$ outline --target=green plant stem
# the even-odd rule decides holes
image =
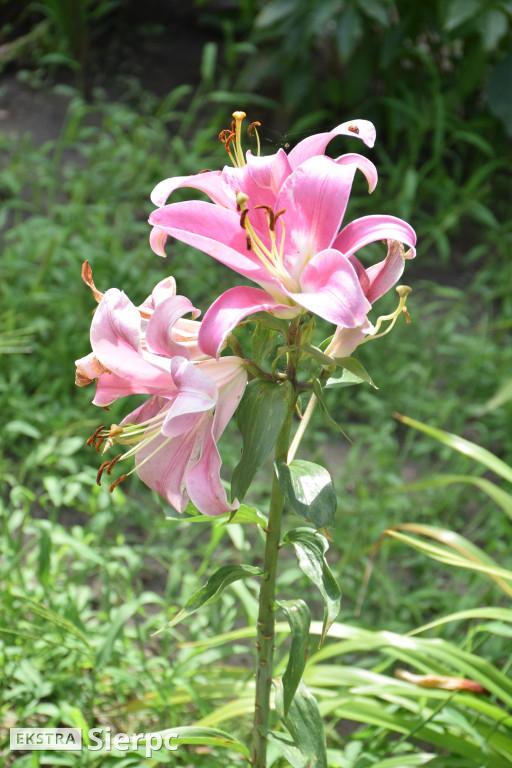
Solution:
[[[266,768],[267,738],[269,723],[271,686],[272,682],[275,624],[274,613],[275,609],[276,577],[278,557],[280,545],[283,498],[277,477],[274,471],[267,530],[264,563],[264,576],[261,583],[259,599],[259,610],[257,624],[257,654],[255,708],[253,732],[253,742],[251,762],[253,768]],[[285,417],[275,444],[275,458],[287,458],[290,442],[290,432],[298,396],[296,381],[297,353],[292,352],[288,353],[287,377],[293,387],[290,391],[290,399]],[[300,334],[300,324],[298,318],[290,324],[288,336],[288,346],[297,345]]]
[[[283,499],[278,480],[274,472],[267,531],[264,564],[265,575],[262,579],[259,598],[259,611],[257,625],[257,658],[255,708],[252,757],[251,761],[253,768],[266,768],[267,737],[270,707],[270,698],[273,664],[274,638],[274,606],[276,587],[276,574],[280,542]],[[276,442],[275,458],[287,457],[288,452],[290,431],[297,397],[292,393],[286,417]]]
[[[317,401],[317,396],[313,393],[310,399],[305,412],[304,413],[289,449],[287,460],[288,465],[293,460],[309,423],[316,407]]]

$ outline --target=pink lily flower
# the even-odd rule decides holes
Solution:
[[[240,128],[244,113],[234,113],[235,124],[232,136],[234,158],[239,167],[164,180],[153,190],[152,201],[161,207],[152,213],[149,220],[154,227],[150,239],[153,250],[161,255],[168,235],[200,249],[261,287],[233,287],[220,296],[206,312],[199,334],[199,347],[213,357],[217,355],[228,334],[244,317],[259,311],[266,311],[281,317],[290,318],[307,311],[317,315],[339,327],[350,329],[365,327],[372,302],[386,285],[391,286],[403,272],[405,258],[414,257],[415,233],[407,223],[397,217],[376,215],[359,218],[341,228],[353,181],[357,168],[366,175],[371,193],[377,182],[377,172],[371,160],[356,154],[347,154],[333,160],[323,154],[328,143],[337,135],[355,136],[373,147],[376,129],[368,121],[358,120],[342,124],[330,132],[310,137],[299,143],[288,155],[282,150],[268,157],[257,157],[248,152],[245,164],[240,141]],[[363,246],[379,240],[394,241],[405,244],[410,250],[399,249],[400,259],[387,258],[373,267],[370,278],[354,255]],[[195,201],[164,204],[174,189],[186,186],[201,189],[213,202]],[[372,286],[367,287],[361,271],[365,273]]]
[[[147,485],[161,495],[179,512],[183,512],[190,499],[203,514],[215,516],[237,509],[238,502],[229,503],[220,479],[221,460],[216,444],[241,399],[248,376],[239,357],[207,358],[199,351],[199,357],[191,359],[198,340],[183,339],[187,334],[182,325],[184,313],[198,313],[186,297],[175,295],[175,287],[168,281],[162,281],[140,308],[135,307],[125,294],[113,288],[104,294],[94,315],[91,327],[91,344],[94,358],[103,369],[99,373],[94,403],[103,407],[128,394],[149,394],[150,398],[116,425],[96,430],[89,440],[99,450],[103,443],[105,450],[115,443],[132,446],[128,452],[102,464],[98,476],[98,484],[104,472],[110,475],[118,461],[135,457],[135,472]],[[79,371],[90,365],[90,355],[76,362]],[[110,485],[111,492],[125,477],[125,473]]]

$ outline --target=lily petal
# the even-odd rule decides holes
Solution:
[[[156,210],[150,216],[149,222],[171,236],[208,254],[240,274],[260,284],[271,284],[276,282],[253,253],[248,251],[245,233],[240,224],[240,217],[238,213],[201,201],[189,201],[191,202],[175,203]]]
[[[236,510],[240,505],[236,499],[231,505],[227,500],[226,492],[221,482],[220,477],[221,459],[211,429],[206,433],[200,460],[188,470],[186,481],[188,492],[191,500],[202,513],[209,516],[218,516]]]
[[[369,300],[372,304],[394,286],[400,278],[404,270],[405,264],[405,259],[410,257],[405,253],[401,242],[394,240],[388,240],[388,253],[385,259],[379,263],[368,268],[366,272],[370,283],[370,287],[367,295]]]
[[[415,254],[416,235],[411,226],[401,219],[386,215],[371,215],[354,220],[344,227],[331,246],[349,257],[365,245],[380,240],[396,240],[403,243],[412,249],[409,258],[413,258]]]
[[[319,156],[311,158],[300,165],[285,182],[276,202],[276,208],[287,210],[283,215],[286,232],[287,244],[285,248],[284,265],[287,271],[297,281],[304,267],[314,254],[331,246],[338,232],[344,216],[357,166],[355,163],[346,165],[338,164],[330,158]]]
[[[90,335],[92,349],[99,361],[114,374],[136,385],[140,393],[156,393],[167,387],[173,388],[168,362],[154,355],[151,362],[143,354],[141,346],[141,317],[139,311],[122,291],[114,288],[106,292],[96,311],[92,321]]]
[[[322,155],[330,141],[337,135],[343,135],[361,139],[368,146],[372,148],[375,142],[376,134],[375,128],[372,123],[366,120],[358,119],[341,124],[329,132],[317,134],[306,138],[294,147],[288,155],[290,165],[294,169],[309,158],[318,155]]]
[[[374,164],[367,158],[356,153],[349,153],[341,156],[335,160],[336,164],[341,165],[346,165],[355,164],[360,171],[364,174],[368,182],[369,189],[369,193],[373,192],[377,184],[378,178],[378,173]]]
[[[218,390],[216,384],[204,373],[183,357],[173,357],[171,364],[171,373],[178,392],[168,412],[162,427],[162,433],[168,437],[175,437],[193,429],[205,415],[215,407],[218,396]]]
[[[226,195],[226,190],[223,184],[221,171],[209,171],[203,173],[187,176],[175,177],[166,179],[158,183],[151,193],[151,200],[155,206],[161,207],[165,204],[172,192],[179,188],[184,187],[194,188],[206,193],[213,202],[225,207],[233,207],[233,199]]]
[[[166,357],[181,356],[189,358],[189,350],[171,337],[174,324],[185,314],[191,312],[194,318],[201,314],[199,310],[195,309],[189,299],[183,296],[171,296],[158,304],[150,319],[146,331],[146,344],[149,351]]]
[[[281,304],[265,291],[257,288],[240,286],[229,289],[224,293],[210,306],[203,319],[198,338],[199,345],[203,352],[213,357],[217,357],[227,336],[241,320],[251,314],[261,311],[269,311],[282,310],[286,312],[293,312],[292,316],[298,313],[299,309]]]
[[[247,154],[247,166],[252,179],[258,187],[269,189],[277,196],[285,180],[292,172],[292,168],[286,154],[283,149],[279,149],[276,154],[268,156],[255,156],[249,151]]]
[[[316,254],[305,267],[300,280],[302,293],[289,293],[290,297],[303,307],[328,321],[340,326],[352,328],[363,323],[371,306],[364,295],[355,270],[348,260],[340,252],[333,249],[327,249]]]

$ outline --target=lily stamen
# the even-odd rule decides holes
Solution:
[[[402,286],[397,286],[396,291],[399,296],[399,304],[397,308],[393,313],[379,317],[376,322],[373,332],[366,337],[361,343],[361,344],[388,334],[394,326],[398,317],[402,314],[404,314],[406,318],[406,322],[410,322],[410,316],[406,306],[406,301],[408,296],[413,290],[408,286],[404,285]],[[379,334],[378,332],[383,323],[390,321],[389,326]]]

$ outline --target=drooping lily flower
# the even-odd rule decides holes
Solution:
[[[149,220],[154,227],[150,240],[154,251],[165,256],[163,246],[168,235],[200,249],[261,287],[232,287],[215,301],[204,317],[199,335],[200,349],[212,356],[217,356],[227,335],[246,316],[259,311],[266,311],[288,319],[308,310],[341,328],[352,329],[365,327],[372,302],[384,287],[393,285],[403,271],[405,258],[414,257],[415,233],[407,223],[395,217],[375,215],[356,219],[341,229],[355,173],[359,169],[366,175],[371,193],[377,182],[377,172],[371,160],[356,154],[343,155],[334,161],[323,154],[328,142],[337,135],[356,136],[372,147],[376,133],[371,123],[361,120],[344,123],[330,132],[310,137],[299,143],[288,155],[282,150],[268,157],[257,157],[248,152],[245,160],[241,147],[241,124],[245,113],[234,113],[232,132],[224,140],[237,167],[162,181],[153,191],[152,201],[161,207],[152,213]],[[371,268],[370,289],[361,278],[362,267],[354,255],[363,246],[379,240],[395,241],[408,247],[392,251],[400,254],[400,259],[388,258]],[[186,186],[201,189],[213,202],[194,201],[164,204],[174,189]]]
[[[103,463],[98,474],[98,484],[104,473],[110,476],[117,463],[135,457],[135,472],[147,485],[161,495],[179,512],[183,512],[190,498],[198,509],[206,515],[219,515],[238,508],[238,502],[228,503],[220,478],[221,461],[216,444],[241,399],[247,379],[246,371],[239,357],[207,358],[199,350],[196,358],[197,339],[186,338],[188,326],[183,327],[183,314],[197,312],[187,298],[175,294],[175,284],[163,280],[140,308],[135,307],[125,294],[112,288],[103,295],[93,318],[91,329],[92,354],[99,370],[94,404],[105,406],[128,394],[149,394],[150,398],[118,424],[97,429],[88,442],[105,450],[115,444],[130,446],[128,452]],[[91,355],[76,362],[78,371],[91,370]],[[109,486],[112,491],[127,475],[123,474]]]

